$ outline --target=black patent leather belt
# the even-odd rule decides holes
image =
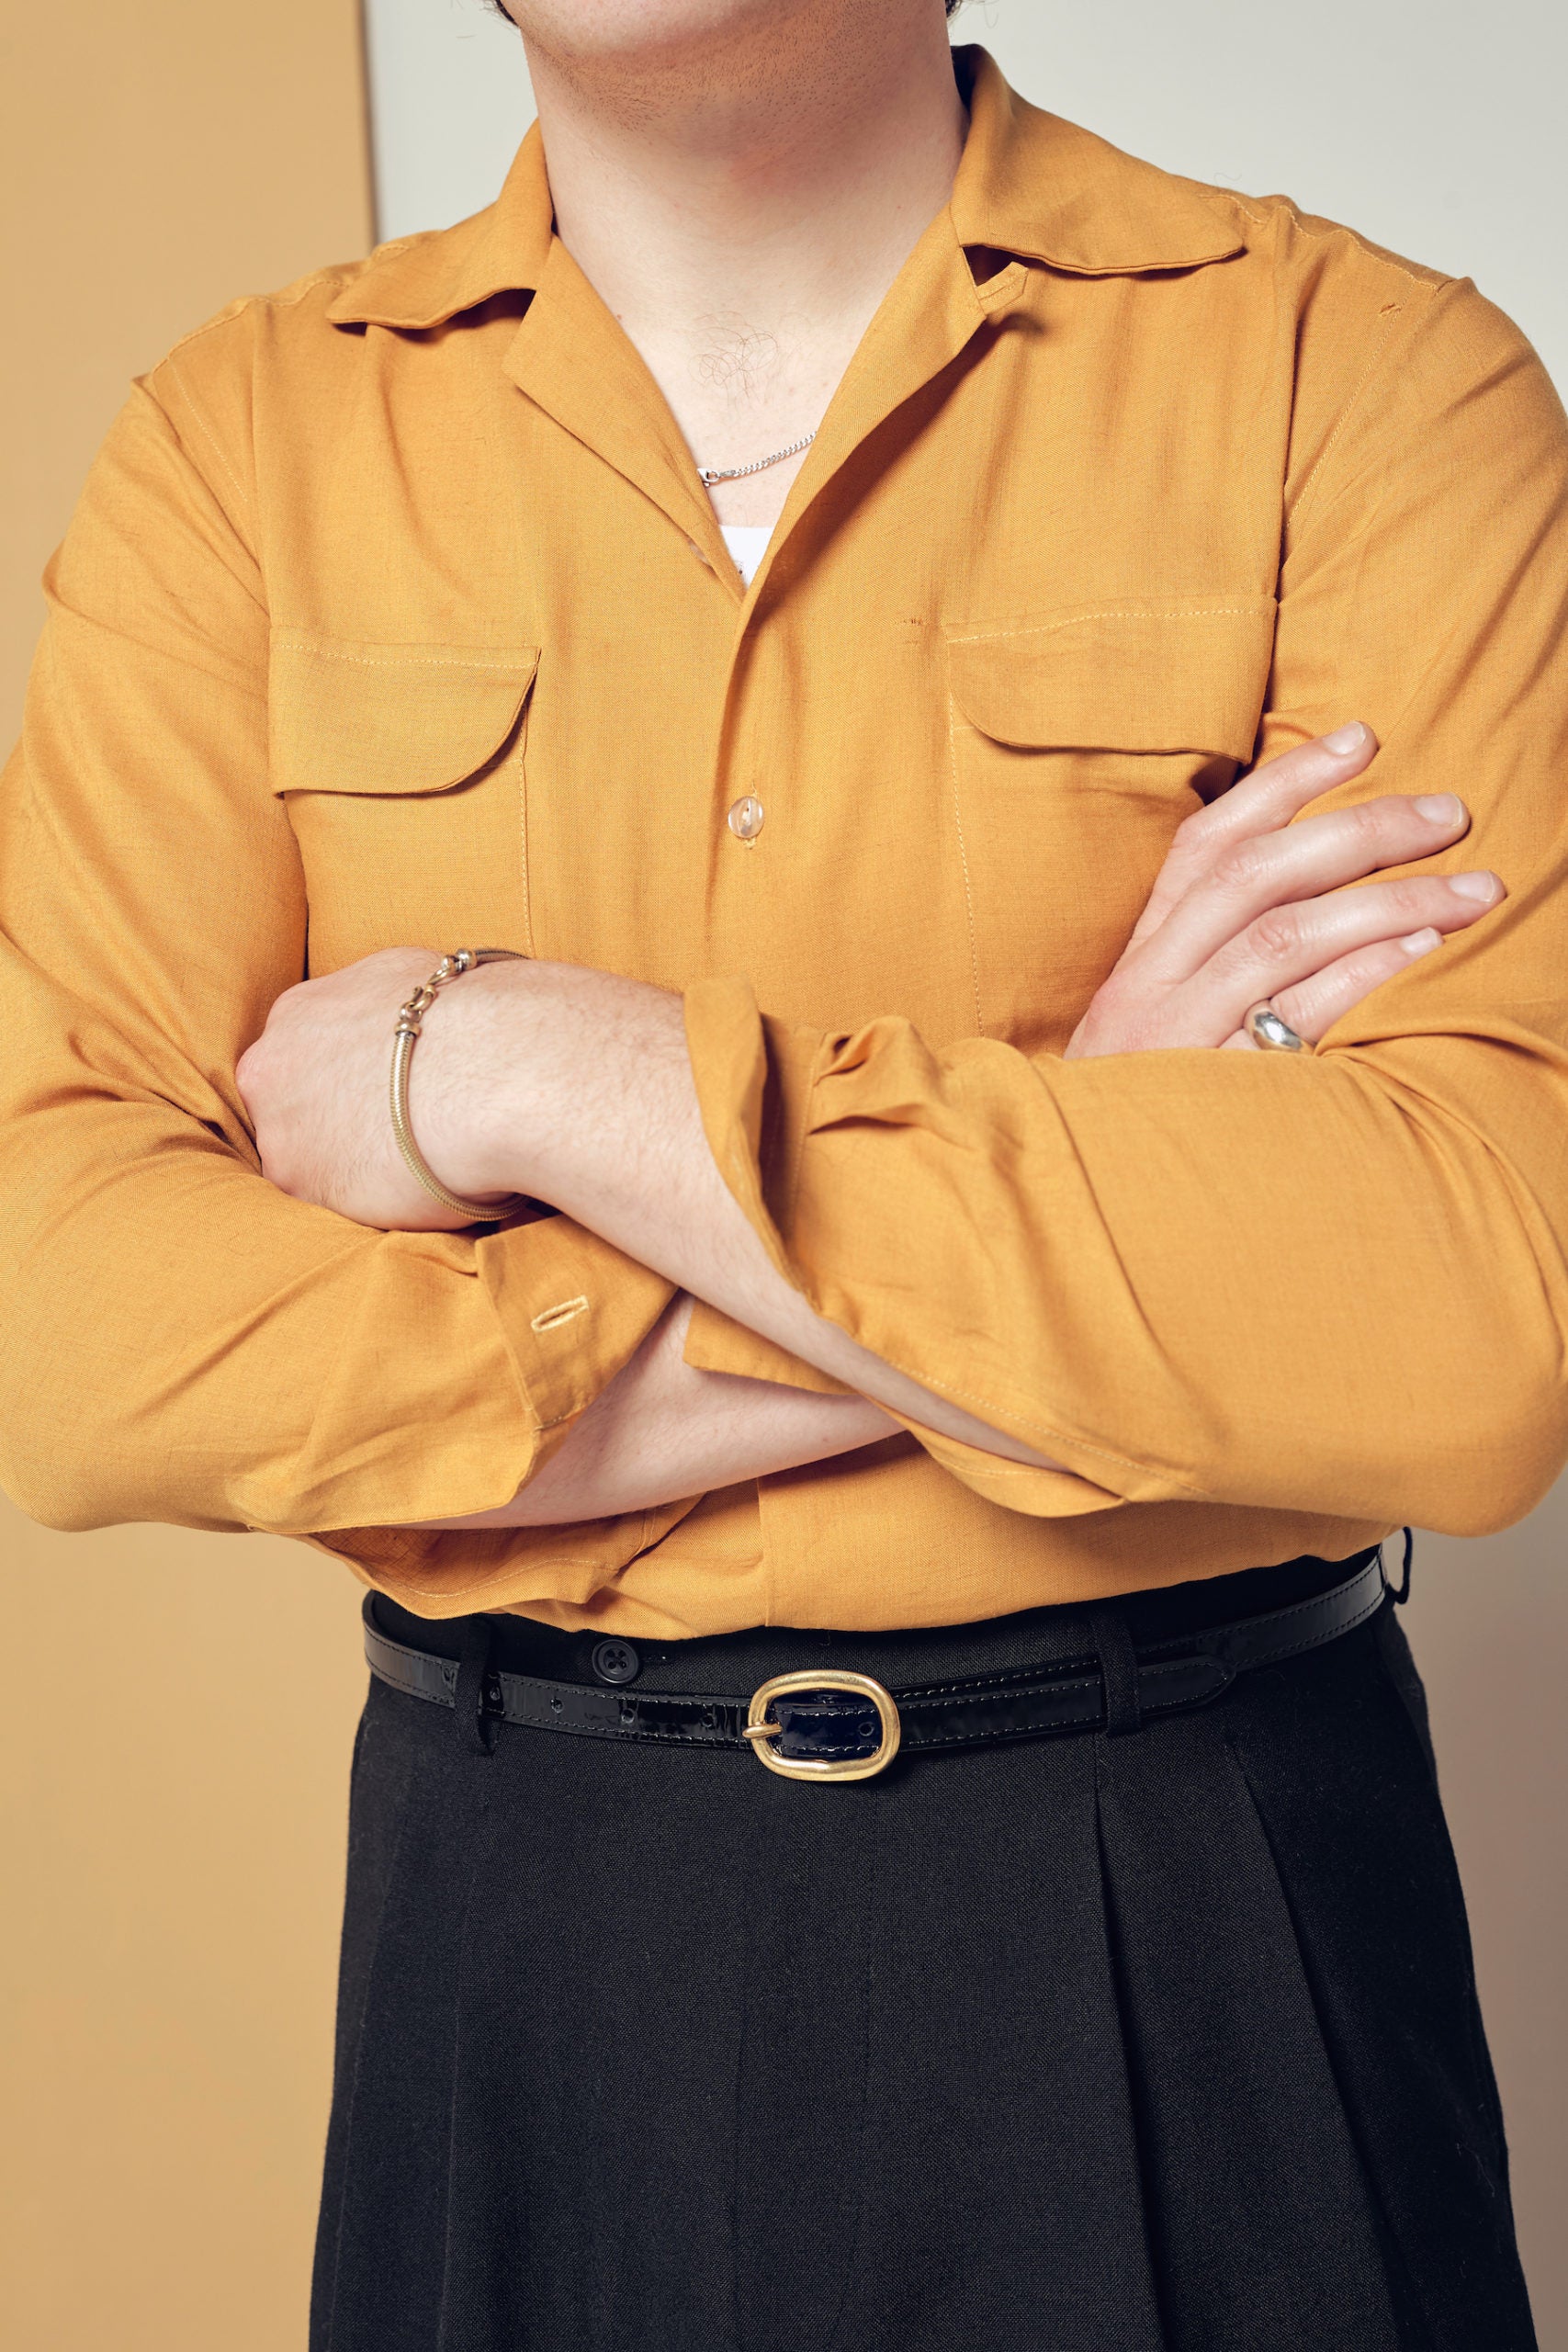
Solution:
[[[882,1772],[898,1752],[931,1753],[1069,1733],[1134,1730],[1145,1720],[1215,1700],[1241,1673],[1290,1659],[1346,1634],[1375,1614],[1388,1591],[1379,1549],[1349,1561],[1344,1581],[1303,1602],[1147,1645],[1134,1646],[1112,1611],[1085,1610],[1087,1623],[1111,1617],[1112,1636],[1097,1631],[1098,1656],[889,1690],[870,1677],[822,1667],[771,1677],[747,1698],[606,1689],[488,1668],[478,1690],[480,1716],[492,1721],[604,1739],[747,1751],[783,1777],[811,1780],[859,1780]],[[450,1708],[457,1702],[458,1662],[389,1639],[374,1623],[366,1601],[365,1650],[372,1672],[400,1692]]]

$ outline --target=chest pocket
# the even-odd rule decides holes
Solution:
[[[274,633],[269,671],[270,773],[273,790],[285,798],[304,864],[309,905],[310,971],[325,973],[388,944],[527,946],[522,778],[527,709],[539,656],[537,648],[359,643],[283,629]]]
[[[1227,786],[1253,754],[1270,666],[1275,609],[1271,600],[1215,599],[1115,604],[1037,623],[978,632],[961,625],[946,632],[954,815],[968,894],[978,1027],[1027,1050],[1059,1050],[1126,943],[1181,819]]]

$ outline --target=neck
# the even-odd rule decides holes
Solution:
[[[769,6],[733,11],[729,27],[632,56],[567,51],[523,21],[559,237],[647,361],[701,464],[740,465],[813,431],[861,335],[916,241],[949,197],[965,128],[938,0],[769,0]],[[714,493],[722,520],[773,522],[799,459]]]

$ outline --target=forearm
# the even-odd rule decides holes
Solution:
[[[778,1272],[715,1165],[704,1131],[677,996],[577,967],[521,964],[492,967],[464,980],[435,1011],[414,1067],[412,1114],[438,1174],[469,1193],[520,1192],[548,1202],[667,1279],[900,1418],[1009,1460],[1050,1467],[1045,1457],[995,1430],[866,1350],[822,1316]]]
[[[630,1362],[585,1412],[545,1467],[509,1504],[484,1513],[420,1523],[434,1530],[561,1524],[609,1518],[854,1451],[896,1432],[898,1425],[862,1396],[821,1395],[695,1369],[682,1359],[692,1301],[677,1299]]]

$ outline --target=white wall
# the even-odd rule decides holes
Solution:
[[[1560,0],[973,0],[955,21],[954,38],[984,42],[1024,95],[1168,168],[1256,193],[1282,191],[1410,257],[1475,279],[1535,340],[1561,385],[1568,385],[1568,10]],[[518,37],[482,0],[365,0],[380,235],[451,223],[491,199],[533,110]]]
[[[1473,277],[1530,333],[1562,385],[1568,388],[1568,6],[1554,0],[977,0],[956,20],[956,38],[984,40],[1024,95],[1168,167],[1261,194],[1280,190],[1408,255]],[[1516,2201],[1544,2352],[1568,2346],[1568,1971],[1562,1957],[1568,1936],[1568,1716],[1556,1693],[1568,1655],[1568,1486],[1521,1528],[1483,1544],[1423,1539],[1408,1625],[1429,1687],[1451,1821],[1471,1903],[1481,1985],[1514,2143]],[[382,235],[451,222],[491,199],[532,111],[517,37],[477,0],[366,0]]]
[[[491,201],[535,110],[519,36],[483,0],[363,0],[378,236],[385,241],[421,229],[448,226]]]

